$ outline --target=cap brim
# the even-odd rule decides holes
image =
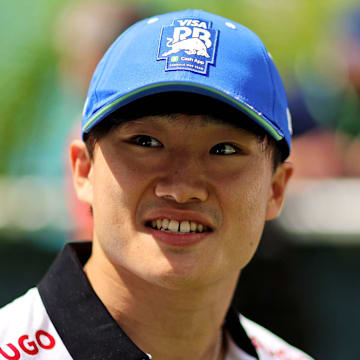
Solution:
[[[103,107],[88,120],[83,127],[83,133],[87,133],[98,123],[103,119],[116,110],[136,100],[147,96],[164,92],[179,91],[204,95],[221,101],[233,107],[252,118],[255,122],[265,129],[277,142],[285,138],[281,131],[274,126],[275,125],[261,113],[251,106],[247,104],[241,99],[235,99],[229,95],[214,88],[192,82],[179,81],[175,82],[168,82],[156,83],[139,88],[118,97],[105,106]]]

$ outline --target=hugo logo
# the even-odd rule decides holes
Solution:
[[[206,21],[199,19],[175,19],[171,25],[163,27],[160,39],[158,55],[157,60],[166,60],[165,70],[187,70],[203,74],[207,74],[208,64],[214,64],[216,47],[216,43],[218,36],[218,31],[211,28],[211,22]]]
[[[39,348],[47,350],[53,349],[56,344],[54,337],[48,333],[42,330],[38,330],[35,335],[35,339],[32,339],[27,335],[20,336],[18,340],[16,345],[9,343],[6,346],[9,348],[5,351],[4,347],[0,347],[0,359],[15,360],[21,360],[21,355],[20,351],[30,355],[35,355],[39,352]]]

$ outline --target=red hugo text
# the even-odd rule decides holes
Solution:
[[[9,343],[6,345],[9,349],[4,350],[4,347],[0,347],[0,359],[15,360],[21,360],[21,351],[27,354],[31,355],[35,355],[39,352],[39,348],[47,350],[53,349],[56,344],[54,337],[48,333],[42,330],[38,330],[35,335],[35,339],[31,338],[27,335],[20,336],[18,340],[16,345]]]

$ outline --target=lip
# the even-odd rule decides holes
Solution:
[[[193,246],[208,237],[211,232],[195,233],[177,234],[161,230],[151,228],[147,228],[147,231],[152,235],[155,240],[168,246],[185,248],[188,247]]]

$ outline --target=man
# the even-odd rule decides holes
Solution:
[[[33,358],[42,359],[191,359],[195,360],[276,359],[310,359],[307,355],[293,348],[266,330],[236,313],[230,304],[239,274],[253,256],[259,242],[265,222],[278,216],[293,167],[285,161],[290,149],[290,121],[282,83],[271,59],[260,40],[251,32],[239,24],[199,10],[188,10],[143,20],[126,31],[109,49],[95,71],[85,105],[82,130],[85,142],[75,141],[70,148],[75,187],[79,198],[90,205],[94,221],[93,246],[88,243],[67,245],[38,287],[0,311],[0,358],[11,359]]]

